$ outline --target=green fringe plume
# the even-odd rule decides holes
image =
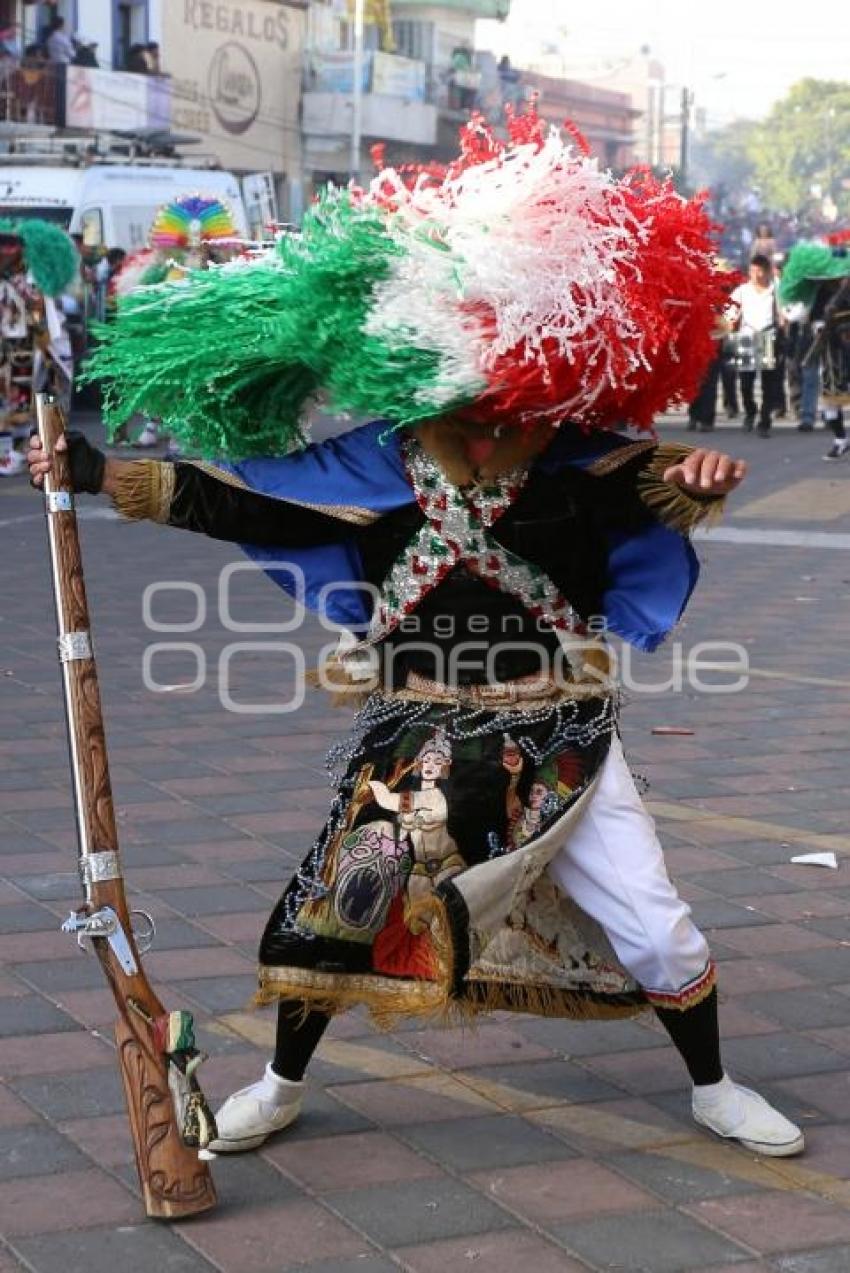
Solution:
[[[62,293],[74,279],[79,267],[79,256],[72,240],[59,226],[39,219],[22,218],[18,220],[0,219],[0,234],[14,236],[21,239],[23,246],[24,263],[36,286],[44,294],[53,298]]]
[[[383,417],[397,425],[428,414],[416,395],[438,374],[439,354],[417,346],[407,332],[391,345],[363,333],[374,287],[386,278],[401,248],[387,232],[384,217],[354,206],[348,193],[328,191],[307,214],[301,236],[283,236],[268,258],[191,272],[185,280],[140,290],[120,300],[115,321],[97,328],[98,347],[85,368],[82,379],[103,383],[105,421],[112,432],[137,411],[158,419],[180,444],[208,458],[282,454],[305,442],[303,420],[308,405],[322,389],[332,410]]]
[[[783,271],[780,287],[780,298],[783,304],[799,302],[809,306],[814,299],[818,283],[850,275],[850,255],[836,252],[828,245],[811,242],[797,243],[791,250]]]

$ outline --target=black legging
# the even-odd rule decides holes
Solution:
[[[656,1007],[656,1013],[683,1059],[694,1085],[706,1085],[719,1082],[723,1075],[721,1059],[717,1007],[717,992],[714,988],[710,995],[696,1006],[684,1011]],[[278,1076],[299,1082],[330,1021],[329,1015],[316,1011],[309,1011],[305,1014],[299,1001],[283,1001],[279,1004],[276,1045],[272,1068]]]

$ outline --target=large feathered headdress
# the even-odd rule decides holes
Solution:
[[[658,410],[694,392],[714,350],[711,333],[726,297],[713,261],[712,227],[700,198],[686,202],[671,186],[640,170],[618,181],[587,156],[581,142],[546,127],[533,110],[509,121],[509,141],[503,144],[479,118],[463,129],[461,158],[446,171],[383,169],[367,190],[329,188],[307,213],[301,234],[284,236],[267,252],[189,276],[186,281],[140,292],[121,301],[116,323],[104,330],[88,376],[104,381],[107,417],[116,425],[138,409],[159,418],[180,440],[208,455],[278,454],[303,440],[303,420],[311,401],[321,394],[331,410],[382,417],[397,427],[444,415],[516,426],[570,418],[585,427],[609,427],[625,421],[648,428]]]

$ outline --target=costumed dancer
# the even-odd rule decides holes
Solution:
[[[27,440],[34,418],[34,392],[49,389],[67,403],[70,399],[73,376],[73,358],[60,297],[79,271],[79,257],[70,237],[59,227],[37,219],[10,220],[0,219],[0,410],[0,476],[12,476],[26,468],[25,457],[15,444]]]
[[[725,301],[704,208],[644,173],[618,182],[531,113],[512,121],[505,146],[477,119],[464,131],[462,157],[442,176],[382,170],[368,190],[329,190],[307,214],[301,235],[282,239],[266,258],[196,273],[179,286],[144,290],[124,301],[95,361],[113,423],[142,406],[215,463],[106,462],[80,438],[71,443],[71,465],[79,488],[107,493],[124,514],[236,542],[277,581],[343,631],[320,679],[340,691],[368,693],[350,736],[331,751],[338,782],[328,821],[273,911],[261,941],[258,1002],[279,1004],[277,1049],[262,1078],[228,1098],[218,1116],[218,1152],[253,1149],[298,1117],[307,1064],[333,1014],[362,1003],[380,1024],[402,1016],[464,1020],[495,1009],[579,1017],[626,1017],[652,1008],[667,1029],[693,1081],[693,1113],[699,1123],[760,1153],[788,1156],[804,1146],[800,1129],[724,1072],[718,1036],[716,974],[707,944],[669,878],[654,827],[636,791],[617,732],[617,692],[606,632],[651,651],[679,619],[698,574],[688,535],[742,479],[744,465],[716,452],[661,444],[650,432],[656,411],[692,396],[714,352],[713,327]],[[303,446],[304,413],[320,391],[338,411],[371,412],[379,419],[319,445]],[[612,430],[625,419],[648,434],[631,442]],[[51,462],[33,446],[30,465],[36,482]]]
[[[222,263],[245,248],[245,244],[238,234],[232,212],[219,198],[196,193],[176,198],[163,206],[157,213],[148,236],[148,247],[128,258],[113,281],[110,297],[115,301],[140,287],[180,281],[192,270],[205,269],[208,265]],[[144,449],[155,447],[159,440],[159,429],[156,420],[148,419],[132,445]],[[176,453],[176,448],[171,444],[168,453]]]
[[[804,351],[800,357],[804,397],[808,388],[809,409],[813,421],[816,409],[819,382],[825,422],[833,435],[833,441],[824,459],[830,461],[840,459],[850,450],[844,419],[844,407],[850,405],[850,238],[850,232],[838,232],[825,243],[805,242],[797,244],[790,252],[782,280],[780,294],[783,304],[797,307],[799,311],[800,338]]]

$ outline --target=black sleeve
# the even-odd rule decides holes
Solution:
[[[321,511],[256,493],[220,479],[191,464],[178,462],[175,466],[174,488],[166,521],[170,526],[205,534],[210,537],[231,542],[248,543],[263,547],[299,548],[323,545],[352,537],[357,528],[351,523]]]

